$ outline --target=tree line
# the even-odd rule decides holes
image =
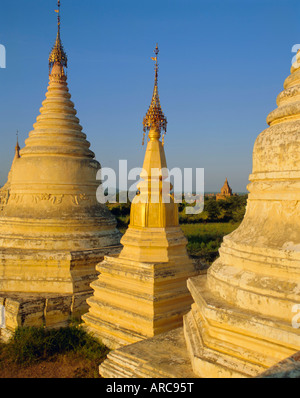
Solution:
[[[204,203],[204,209],[202,213],[195,215],[186,214],[185,210],[188,205],[183,199],[183,202],[178,204],[179,216],[179,220],[180,224],[209,223],[224,223],[229,222],[236,223],[242,221],[245,213],[248,195],[235,195],[222,200],[216,200],[215,196],[209,197],[205,196]],[[107,204],[108,207],[115,216],[117,218],[119,227],[128,227],[130,216],[130,208],[131,204],[128,199],[127,203],[123,203]]]

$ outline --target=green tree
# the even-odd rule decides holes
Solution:
[[[220,209],[217,202],[213,199],[209,199],[205,204],[205,211],[207,211],[208,215],[208,219],[211,221],[217,221],[220,215]]]

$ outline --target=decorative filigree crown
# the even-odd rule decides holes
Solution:
[[[63,47],[60,36],[60,0],[58,0],[58,9],[54,11],[58,13],[58,30],[55,44],[53,47],[49,57],[49,70],[52,70],[51,69],[55,63],[60,63],[63,67],[67,68],[68,59]]]
[[[155,78],[154,89],[151,103],[146,115],[143,120],[143,124],[144,138],[147,131],[154,127],[161,132],[162,129],[166,134],[167,128],[167,120],[162,110],[159,97],[158,90],[158,56],[159,50],[157,45],[154,51],[156,56],[151,59],[155,61]],[[143,142],[144,145],[144,139]]]

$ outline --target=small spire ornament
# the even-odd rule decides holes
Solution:
[[[19,142],[18,140],[19,132],[17,129],[16,136],[17,137],[15,151],[17,155],[18,159],[20,156],[20,152],[19,154],[20,150]]]
[[[155,61],[155,76],[154,89],[151,103],[146,115],[143,121],[143,125],[144,137],[146,132],[152,129],[156,129],[159,134],[159,139],[161,134],[161,130],[163,130],[163,142],[164,140],[164,136],[167,130],[167,120],[162,110],[159,97],[158,90],[158,58],[159,50],[157,44],[154,52],[156,57],[151,57],[152,60]],[[144,144],[144,138],[143,139],[143,146]]]
[[[56,40],[55,44],[53,47],[49,57],[49,74],[55,63],[57,63],[66,68],[67,68],[67,62],[68,64],[67,56],[65,52],[61,41],[60,34],[60,27],[61,23],[60,18],[60,0],[58,0],[57,3],[58,8],[54,11],[58,14],[57,17],[57,24],[58,28]]]

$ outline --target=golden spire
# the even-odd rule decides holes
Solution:
[[[167,129],[167,120],[163,112],[161,107],[160,102],[158,91],[158,56],[159,50],[157,44],[154,52],[156,56],[151,58],[155,63],[155,81],[153,94],[151,103],[147,113],[143,121],[143,132],[144,130],[143,144],[144,146],[144,141],[146,130],[150,131],[152,129],[156,130],[159,134],[158,139],[160,135],[162,128],[164,132],[162,142],[164,141],[164,135]]]
[[[55,65],[53,64],[57,63],[66,68],[67,68],[67,56],[62,45],[60,35],[60,0],[58,0],[57,5],[58,5],[58,9],[54,11],[58,14],[57,18],[58,22],[58,30],[55,44],[53,47],[49,57],[49,71],[51,71],[51,68]]]

